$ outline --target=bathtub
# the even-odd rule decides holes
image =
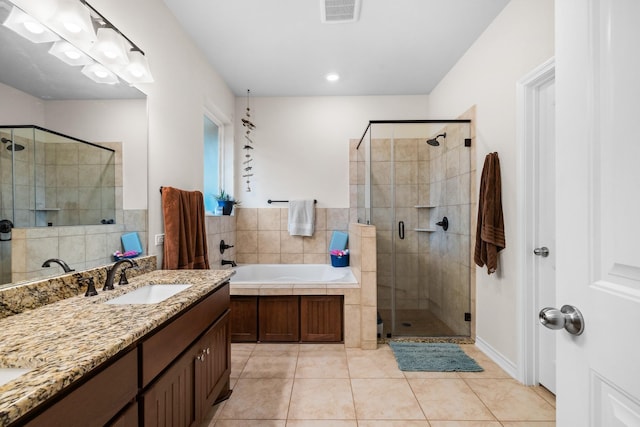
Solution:
[[[328,264],[248,264],[246,265],[241,265],[235,268],[236,273],[231,278],[231,285],[270,284],[310,284],[314,283],[331,284],[358,284],[349,267],[334,267]]]

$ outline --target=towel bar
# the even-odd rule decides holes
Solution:
[[[270,199],[267,201],[269,204],[276,203],[287,203],[290,201],[288,200],[274,200]],[[317,204],[317,200],[315,198],[314,200],[314,204]]]

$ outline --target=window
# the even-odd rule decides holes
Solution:
[[[220,182],[221,172],[220,158],[221,159],[220,127],[212,120],[206,116],[204,118],[204,190],[205,210],[207,214],[214,214],[217,204],[214,195],[219,193],[221,186]]]

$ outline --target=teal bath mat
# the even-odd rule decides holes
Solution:
[[[392,349],[396,358],[400,370],[405,371],[455,372],[479,372],[484,370],[478,364],[461,349],[459,345],[451,343],[426,343],[390,341],[389,345]]]

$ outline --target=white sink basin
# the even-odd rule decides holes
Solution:
[[[178,293],[190,287],[190,284],[154,284],[141,287],[105,302],[107,304],[123,305],[126,304],[153,304],[161,302]]]
[[[32,369],[14,368],[0,368],[0,386],[1,386],[15,379],[24,374],[28,373]]]

